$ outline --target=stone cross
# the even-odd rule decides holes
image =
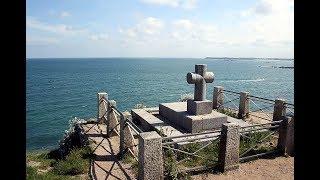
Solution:
[[[212,83],[214,79],[214,75],[213,72],[207,72],[207,65],[205,64],[196,64],[195,67],[195,72],[189,72],[187,75],[187,80],[188,84],[195,84],[194,95],[194,101],[202,101],[206,100],[206,83]]]

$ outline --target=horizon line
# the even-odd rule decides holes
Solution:
[[[205,57],[133,57],[135,56],[130,57],[126,57],[124,56],[120,57],[114,56],[116,57],[26,57],[26,59],[90,59],[97,58],[95,59],[112,58],[133,58],[131,59],[140,58],[150,58],[167,59],[171,58],[176,59],[186,59],[184,58],[193,59],[220,59],[224,58],[237,59],[294,59],[294,58],[276,57],[235,57],[221,56],[213,57],[209,56]]]

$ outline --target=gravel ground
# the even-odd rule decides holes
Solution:
[[[271,180],[289,180],[294,179],[294,157],[278,157],[274,159],[260,159],[240,164],[240,169],[221,174],[211,174],[209,173],[205,174],[193,175],[191,179],[198,180],[206,179],[229,180],[233,179],[244,180],[251,179],[260,180],[264,179]]]

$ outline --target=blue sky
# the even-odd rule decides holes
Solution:
[[[294,27],[293,0],[116,0],[27,0],[26,27],[26,42],[27,57],[115,57],[201,57],[211,56],[248,57],[267,57],[294,58]]]

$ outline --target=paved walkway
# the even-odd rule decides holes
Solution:
[[[106,125],[96,124],[87,124],[82,126],[88,137],[91,142],[91,146],[94,151],[95,158],[91,167],[92,169],[93,178],[98,180],[113,179],[136,179],[132,173],[130,165],[124,163],[118,160],[116,156],[119,151],[119,138],[116,134],[109,138],[103,138],[103,135],[106,134]]]

